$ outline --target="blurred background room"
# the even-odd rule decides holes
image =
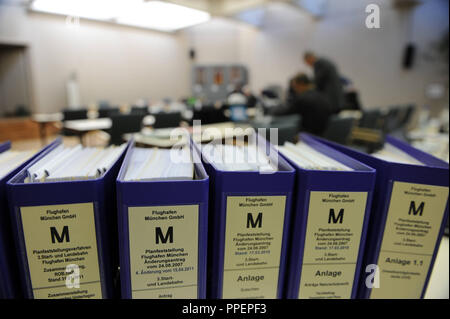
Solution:
[[[173,128],[182,127],[193,133],[196,122],[207,128],[217,128],[226,135],[226,128],[276,128],[278,133],[275,143],[296,142],[300,132],[307,132],[370,154],[382,149],[387,135],[392,135],[447,162],[449,153],[449,0],[182,0],[161,1],[143,0],[0,0],[0,142],[11,141],[13,150],[36,150],[61,135],[65,144],[92,146],[119,145],[132,138],[138,143],[168,148],[175,143],[170,137]],[[437,287],[427,291],[427,298],[448,298],[448,236],[443,243],[430,286]]]
[[[164,129],[181,126],[190,127],[194,120],[201,120],[202,125],[219,125],[278,128],[279,144],[295,140],[299,131],[305,131],[370,152],[382,145],[384,136],[389,133],[448,161],[448,0],[195,0],[173,1],[115,0],[0,0],[0,140],[11,140],[16,148],[38,147],[60,133],[68,141],[93,145],[118,144],[135,134],[143,138],[164,138]]]

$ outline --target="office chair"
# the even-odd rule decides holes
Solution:
[[[333,115],[330,119],[327,127],[323,135],[324,138],[337,143],[344,145],[348,145],[351,136],[352,130],[355,124],[355,120],[352,118],[340,118],[336,115]]]
[[[133,114],[139,114],[144,115],[144,116],[149,114],[148,109],[147,107],[133,106],[132,107],[130,113]]]
[[[262,90],[263,95],[268,96],[266,97],[281,99],[283,98],[283,88],[279,85],[269,85]]]
[[[121,114],[111,115],[112,126],[109,132],[110,134],[110,140],[109,144],[118,145],[124,143],[123,135],[127,133],[133,133],[140,132],[142,128],[142,122],[144,115],[138,114],[127,114],[125,115]]]
[[[98,111],[98,118],[108,118],[114,115],[116,115],[120,114],[120,111],[118,107],[109,107],[105,108],[99,108]]]
[[[80,108],[82,109],[72,110],[67,110],[69,109],[63,110],[63,120],[65,121],[72,120],[87,119],[87,112],[88,112],[86,108]]]
[[[224,115],[224,110],[227,106],[218,109],[212,106],[205,106],[200,110],[194,110],[192,121],[195,120],[200,120],[203,125],[210,124],[225,122],[229,122],[231,120]]]
[[[81,109],[71,110],[67,109],[63,110],[63,122],[71,120],[75,120],[88,119],[87,114],[88,112],[86,108],[79,108]],[[67,128],[63,128],[61,132],[62,135],[67,136],[75,136],[76,134],[71,131],[66,129]]]
[[[373,129],[377,129],[380,128],[380,121],[382,117],[382,115],[380,111],[376,109],[375,110],[371,110],[363,111],[363,113],[361,119],[359,120],[358,127],[365,128]]]
[[[164,128],[179,127],[181,120],[182,122],[182,117],[181,112],[173,112],[167,113],[162,112],[158,113],[152,114],[153,115],[155,119],[155,124],[154,122],[153,128],[157,129],[158,128]]]
[[[414,113],[415,113],[416,107],[414,104],[405,105],[400,116],[399,123],[400,127],[405,127],[408,125],[412,118]]]
[[[290,115],[274,116],[272,117],[272,121],[270,121],[274,124],[283,123],[291,123],[297,125],[298,129],[300,129],[302,117],[300,115],[296,114],[288,114]]]
[[[273,117],[269,123],[255,122],[252,123],[252,126],[258,134],[258,128],[264,128],[266,129],[264,137],[268,140],[270,140],[270,128],[274,128],[278,129],[278,145],[283,145],[287,141],[294,142],[301,126],[301,116],[297,114],[290,115]]]
[[[399,119],[400,113],[400,107],[398,106],[391,106],[387,114],[385,115],[384,120],[383,126],[382,128],[384,133],[388,133],[392,132],[398,128],[399,128],[399,123],[400,123]]]

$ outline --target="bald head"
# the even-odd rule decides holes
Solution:
[[[311,51],[306,51],[303,57],[306,64],[312,67],[313,67],[317,59],[315,53]]]

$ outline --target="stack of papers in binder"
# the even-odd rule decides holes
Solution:
[[[277,170],[266,155],[263,150],[254,145],[237,146],[237,145],[208,144],[203,147],[203,155],[208,162],[213,163],[217,169],[224,171],[275,171]]]
[[[134,148],[124,180],[127,181],[144,181],[167,180],[192,180],[194,176],[194,167],[189,148],[174,148],[170,149],[148,148]]]
[[[377,152],[372,154],[371,155],[377,158],[390,162],[406,164],[419,165],[425,165],[415,158],[398,148],[391,144],[386,142],[383,148]]]
[[[280,146],[278,149],[281,153],[292,161],[301,168],[309,170],[316,170],[339,171],[352,171],[353,169],[316,150],[304,142],[300,142],[296,144],[293,144],[289,142],[285,142],[284,146]]]
[[[101,177],[117,160],[126,146],[126,144],[119,146],[111,146],[106,148],[90,147],[83,147],[80,145],[73,147],[66,147],[61,144],[27,169],[28,178],[24,181],[29,183],[67,181],[95,179]]]
[[[14,169],[18,167],[27,160],[34,154],[35,154],[35,151],[13,151],[9,150],[0,154],[0,179],[1,179],[6,176],[9,172],[13,171]]]

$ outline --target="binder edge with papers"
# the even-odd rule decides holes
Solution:
[[[373,191],[375,180],[375,170],[364,164],[315,140],[307,134],[300,134],[300,140],[316,150],[353,169],[349,171],[309,170],[300,167],[291,160],[282,154],[282,155],[296,170],[296,180],[293,205],[293,213],[291,230],[289,270],[286,279],[286,298],[291,299],[297,299],[299,295],[305,241],[309,211],[310,197],[310,191],[362,192],[368,192],[367,198],[355,272],[354,279],[351,291],[351,299],[356,298],[357,294],[360,270],[363,261],[364,245],[366,239]]]
[[[386,224],[391,195],[394,181],[448,187],[449,185],[449,164],[433,156],[415,148],[404,142],[387,134],[386,141],[422,162],[426,165],[418,165],[389,162],[336,143],[314,136],[314,138],[376,169],[377,174],[373,199],[369,233],[368,234],[364,259],[364,265],[376,264],[380,252],[384,231]],[[434,250],[431,259],[430,264],[420,296],[420,299],[424,297],[429,281],[441,240],[444,233],[446,221],[449,214],[448,197]],[[360,284],[358,298],[369,298],[371,293],[371,289],[366,287],[364,283],[363,273],[361,273]]]
[[[117,244],[116,236],[117,231],[116,210],[116,200],[115,180],[126,151],[129,145],[127,145],[110,168],[104,174],[98,178],[86,180],[60,181],[37,183],[24,183],[27,173],[27,169],[50,153],[54,149],[62,144],[62,140],[58,139],[42,153],[22,169],[12,178],[8,181],[7,186],[11,218],[13,223],[14,238],[19,261],[19,271],[21,275],[21,284],[26,299],[33,299],[33,290],[25,245],[20,207],[50,205],[65,205],[81,203],[93,203],[98,260],[102,299],[113,298],[115,294],[113,279],[117,271],[115,267],[118,263],[118,255],[116,258]]]
[[[194,167],[195,173],[198,178],[191,180],[167,180],[145,181],[125,181],[126,170],[131,159],[132,153],[135,146],[135,141],[131,139],[129,149],[126,155],[116,181],[117,185],[117,203],[119,242],[120,265],[121,297],[124,299],[132,299],[131,283],[129,235],[128,208],[135,206],[154,206],[199,205],[199,213],[198,226],[199,230],[198,245],[198,299],[206,299],[206,292],[207,253],[209,182],[209,178],[202,163],[198,158],[200,155],[200,151],[190,139],[189,143],[194,159]],[[172,196],[171,193],[176,193],[176,196]]]
[[[235,196],[254,196],[260,194],[264,196],[286,196],[285,209],[285,213],[283,225],[283,231],[276,297],[283,298],[284,284],[284,279],[286,274],[288,246],[288,241],[290,229],[291,210],[295,176],[295,170],[278,152],[270,142],[260,135],[255,133],[258,146],[264,146],[271,149],[272,152],[278,156],[278,162],[282,170],[267,174],[262,174],[257,171],[226,171],[218,169],[213,163],[210,163],[202,156],[203,163],[211,181],[210,186],[209,228],[208,249],[208,298],[218,299],[223,297],[223,284],[225,253],[226,210],[227,206],[226,198],[228,195]]]
[[[0,298],[12,298],[21,296],[20,282],[17,271],[17,257],[13,249],[14,245],[13,235],[11,230],[12,224],[10,217],[7,192],[6,187],[7,182],[27,165],[59,140],[55,140],[39,150],[28,159],[8,173],[4,177],[0,179],[0,222],[2,237],[0,240],[0,245],[4,245],[4,247],[0,247],[0,250],[5,252],[6,257],[0,256]],[[10,141],[0,144],[0,153],[7,151],[11,148],[11,143]]]

